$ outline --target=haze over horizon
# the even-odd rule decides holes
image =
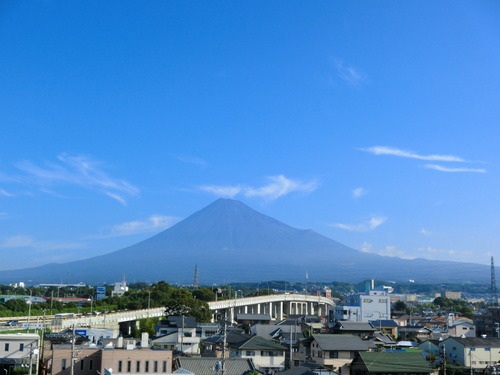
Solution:
[[[490,256],[500,257],[499,185],[500,93],[500,5],[496,2],[443,1],[435,4],[380,2],[319,3],[177,2],[89,1],[4,2],[0,5],[1,77],[0,93],[2,133],[0,148],[0,271],[87,258],[121,249],[162,231],[220,197],[238,199],[256,210],[292,226],[315,231],[355,249],[382,255],[489,264]]]

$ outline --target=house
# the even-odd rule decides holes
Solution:
[[[428,340],[423,342],[418,345],[418,348],[424,352],[428,353],[433,354],[436,356],[440,355],[439,341],[435,340]]]
[[[339,372],[345,372],[346,368],[359,352],[369,351],[375,349],[375,345],[371,342],[354,335],[326,334],[314,335],[308,339],[303,341],[299,350],[298,357],[301,364],[308,362],[314,362],[329,369]]]
[[[421,342],[430,339],[432,335],[432,329],[421,326],[407,326],[405,327],[399,327],[399,335],[402,340],[413,340],[415,339]]]
[[[352,362],[350,366],[350,375],[405,375],[409,374],[416,375],[426,375],[430,374],[434,371],[431,366],[419,352],[361,352]]]
[[[21,370],[22,367],[31,367],[31,371],[36,374],[38,371],[38,365],[40,338],[37,334],[29,334],[17,333],[15,334],[4,334],[0,335],[0,374],[13,374]]]
[[[253,336],[241,342],[229,345],[230,355],[233,358],[251,359],[255,365],[256,369],[262,372],[270,372],[281,371],[285,369],[285,353],[287,348],[281,345],[265,339],[259,336]]]
[[[162,320],[156,328],[156,337],[152,340],[153,346],[171,350],[178,350],[190,355],[200,355],[200,344],[202,339],[208,337],[215,335],[219,329],[218,324],[212,323],[197,323],[195,317],[183,316],[169,316],[167,320]]]
[[[373,320],[369,322],[371,325],[379,331],[382,332],[389,334],[394,337],[398,337],[398,330],[399,326],[397,322],[393,320],[385,319],[387,320]]]
[[[388,349],[392,348],[396,346],[397,346],[397,342],[395,341],[391,335],[385,334],[378,332],[377,332],[374,337],[370,340],[372,343],[378,347],[382,347]]]
[[[95,375],[111,373],[122,374],[143,374],[147,373],[164,374],[170,374],[172,371],[172,351],[168,350],[151,348],[147,344],[147,338],[138,342],[134,339],[124,339],[119,336],[116,347],[111,343],[105,346],[93,344],[85,345],[79,345],[57,344],[53,345],[50,353],[47,353],[48,361],[48,368],[51,368],[51,375]],[[71,370],[71,359],[73,355],[74,361],[74,366]]]
[[[225,337],[223,333],[219,333],[216,335],[203,339],[204,349],[202,353],[202,357],[215,357],[222,358],[223,354],[223,346],[225,341],[227,347],[228,346],[235,345],[248,339],[252,336],[244,334],[243,330],[231,328],[228,328]],[[227,350],[225,357],[228,358],[229,356],[229,350]]]
[[[334,334],[349,334],[358,336],[364,339],[368,338],[373,337],[377,329],[369,322],[361,322],[341,321],[337,321],[332,327],[331,329]]]
[[[451,337],[439,343],[440,350],[446,357],[447,364],[457,365],[459,364],[468,367],[478,369],[484,369],[489,366],[496,364],[500,361],[500,338],[494,337],[480,337],[476,338],[470,337],[463,338],[455,337]]]
[[[454,337],[476,337],[476,327],[474,324],[464,321],[456,321],[453,325],[448,327],[448,332],[449,336]]]
[[[224,375],[244,375],[255,372],[257,371],[253,363],[250,359],[234,358],[225,359],[224,364],[220,359],[212,358],[199,358],[179,357],[175,359],[175,367],[176,369],[174,373],[179,374],[213,375],[218,373],[222,373],[222,366],[224,366]]]

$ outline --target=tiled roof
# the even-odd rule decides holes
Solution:
[[[373,327],[380,327],[378,326],[387,327],[398,327],[398,324],[393,320],[373,320],[368,323],[371,323]]]
[[[207,358],[200,358],[180,357],[176,359],[176,367],[179,369],[183,369],[198,375],[212,375],[216,374],[215,369],[217,365],[220,365],[222,359],[213,357]],[[238,358],[229,358],[225,360],[225,375],[242,375],[256,370],[251,360]]]
[[[313,335],[312,337],[317,343],[321,350],[326,351],[330,351],[334,350],[341,351],[365,351],[375,347],[375,345],[369,341],[365,341],[357,336],[351,335],[345,335],[333,334],[329,335],[325,334],[318,335]]]
[[[280,351],[284,351],[288,349],[281,345],[265,339],[259,336],[254,336],[243,342],[230,346],[240,350],[265,350]]]
[[[458,337],[454,337],[452,338],[447,339],[450,340],[454,340],[460,343],[466,347],[500,347],[500,338],[494,337],[488,337],[484,338],[480,337],[470,337],[464,338]]]
[[[363,352],[359,354],[362,361],[370,373],[428,373],[432,372],[432,367],[424,358],[421,353],[417,352]],[[354,360],[356,361],[355,365],[357,365],[358,360]]]
[[[367,332],[365,331],[371,332],[375,331],[375,329],[370,323],[366,322],[357,322],[343,321],[339,321],[334,329],[353,331],[360,331]]]

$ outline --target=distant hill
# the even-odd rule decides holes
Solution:
[[[49,264],[33,268],[0,272],[0,283],[15,282],[22,280],[34,283],[58,282],[69,274],[74,282],[98,283],[119,281],[124,274],[129,282],[164,280],[171,283],[192,283],[195,265],[199,268],[199,283],[204,284],[244,281],[275,280],[304,281],[308,271],[310,281],[348,281],[355,282],[370,278],[382,280],[406,281],[413,279],[420,283],[430,282],[474,282],[489,283],[489,266],[467,263],[433,261],[421,259],[407,260],[394,257],[385,257],[358,251],[310,230],[299,230],[260,213],[236,200],[220,199],[168,229],[150,238],[129,247],[100,256],[62,264]]]

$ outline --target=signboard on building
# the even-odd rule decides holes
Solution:
[[[106,297],[106,287],[96,287],[96,297],[98,300],[102,299]]]

